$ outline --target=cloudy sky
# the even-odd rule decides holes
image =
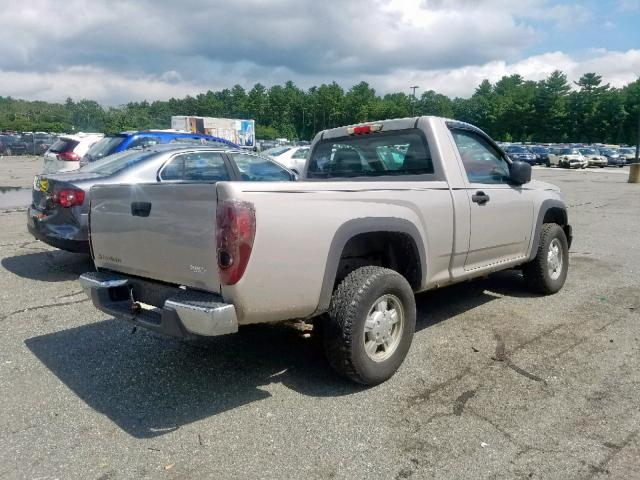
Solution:
[[[640,0],[365,0],[129,0],[0,0],[0,96],[55,101],[90,98],[112,106],[132,100],[156,100],[230,87],[237,83],[249,88],[257,81],[268,86],[290,80],[304,88],[335,80],[346,88],[364,79],[380,92],[407,91],[410,85],[420,85],[420,91],[431,89],[453,96],[469,96],[482,78],[497,79],[512,72],[537,81],[559,68],[576,80],[583,72],[596,71],[614,86],[621,86],[640,77]]]

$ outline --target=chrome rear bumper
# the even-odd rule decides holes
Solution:
[[[235,308],[232,304],[224,303],[220,295],[211,293],[189,290],[113,273],[101,271],[86,273],[80,276],[79,281],[84,290],[97,308],[106,313],[126,320],[138,326],[169,335],[182,338],[223,335],[237,332],[238,326]],[[161,305],[154,307],[142,304]]]

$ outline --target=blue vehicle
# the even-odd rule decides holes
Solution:
[[[112,154],[135,148],[145,148],[158,144],[183,143],[204,144],[215,147],[234,148],[240,148],[235,144],[225,139],[208,135],[195,133],[171,131],[155,130],[147,130],[145,131],[128,131],[113,135],[106,136],[94,144],[81,159],[80,166],[83,166]]]

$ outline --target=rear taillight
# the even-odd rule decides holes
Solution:
[[[79,189],[65,188],[66,189],[54,190],[52,197],[53,204],[58,204],[64,207],[71,207],[75,206],[80,205],[84,202],[85,195],[84,191]]]
[[[68,161],[79,161],[80,159],[79,155],[76,154],[72,152],[62,152],[57,155],[59,160]]]
[[[232,201],[225,201],[218,205],[216,217],[217,260],[221,283],[228,285],[234,285],[242,278],[251,254],[254,240],[256,227],[255,210],[253,204],[248,202]]]

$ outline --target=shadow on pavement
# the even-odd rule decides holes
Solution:
[[[79,275],[88,271],[94,270],[93,262],[88,255],[72,253],[60,250],[52,250],[26,254],[3,258],[0,263],[7,270],[12,273],[21,277],[39,281],[56,282],[78,279]]]
[[[485,277],[416,295],[417,316],[416,331],[418,331],[473,309],[503,296],[521,298],[535,298],[540,296],[528,291],[520,271],[514,270],[508,270]]]
[[[260,388],[273,383],[280,383],[302,394],[317,397],[346,395],[363,389],[338,377],[329,367],[320,350],[293,328],[280,325],[261,325],[242,328],[238,334],[214,338],[194,345],[139,330],[132,336],[130,324],[117,320],[108,320],[25,340],[26,345],[36,357],[89,406],[108,417],[130,435],[140,438],[149,438],[165,434],[187,424],[269,397],[271,393]]]
[[[101,412],[134,437],[149,438],[165,434],[187,424],[269,397],[271,393],[261,388],[272,383],[280,383],[303,395],[318,397],[333,397],[356,393],[364,388],[339,378],[330,368],[317,344],[293,328],[283,325],[259,325],[243,327],[238,334],[213,338],[193,344],[139,330],[132,336],[130,324],[113,319],[28,339],[26,345],[59,379],[96,411]],[[524,291],[522,281],[518,274],[505,273],[417,296],[418,318],[418,331],[501,297],[491,292],[498,292],[502,295],[520,295]]]

